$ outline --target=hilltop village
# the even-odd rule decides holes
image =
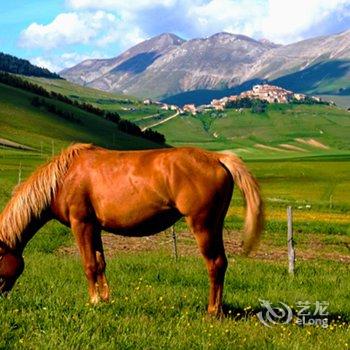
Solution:
[[[287,90],[281,87],[267,84],[260,84],[253,86],[252,90],[245,91],[237,95],[226,96],[220,99],[213,99],[210,104],[197,106],[194,104],[186,104],[181,108],[175,105],[170,105],[149,99],[146,99],[142,102],[146,105],[154,104],[159,105],[162,110],[172,110],[177,111],[181,114],[189,113],[193,115],[208,110],[222,111],[230,107],[240,100],[258,100],[270,103],[289,103],[297,101],[301,102],[308,100],[317,103],[322,103],[322,101],[319,97],[304,95],[306,94],[297,93]]]

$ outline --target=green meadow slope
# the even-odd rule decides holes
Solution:
[[[167,111],[161,110],[159,106],[155,105],[145,105],[134,97],[106,92],[78,85],[65,80],[57,79],[52,79],[32,77],[22,77],[33,83],[40,85],[49,91],[53,91],[65,95],[74,100],[91,104],[101,109],[117,112],[121,117],[137,123],[138,124],[142,124],[145,117],[151,125],[155,120],[168,117],[175,112],[171,111]],[[153,116],[153,118],[146,118],[151,116]]]
[[[223,112],[211,112],[201,113],[195,116],[185,115],[171,120],[155,128],[159,132],[165,134],[169,143],[177,146],[188,144],[196,145],[215,150],[230,150],[245,158],[277,158],[306,157],[324,155],[345,155],[350,153],[350,113],[336,107],[320,105],[288,105],[274,104],[268,106],[267,112],[261,114],[253,113],[247,109],[242,110],[228,109]]]
[[[267,113],[255,114],[248,109],[240,111],[233,109],[228,109],[223,112],[209,112],[201,113],[196,116],[186,115],[178,116],[153,128],[165,135],[168,143],[177,146],[187,145],[198,146],[213,150],[231,150],[246,159],[264,158],[271,159],[333,155],[340,155],[349,154],[350,146],[349,136],[350,130],[350,112],[337,107],[321,105],[287,105],[273,104],[268,107]],[[145,106],[139,101],[132,97],[117,95],[77,85],[64,80],[37,78],[27,78],[45,88],[68,96],[81,102],[87,102],[104,109],[118,112],[122,117],[132,121],[142,127],[151,125],[174,114],[174,111],[162,111],[155,105]]]
[[[121,149],[138,149],[159,147],[159,145],[150,141],[121,132],[116,125],[97,116],[86,112],[73,106],[51,99],[48,101],[61,110],[73,112],[83,122],[80,124],[62,118],[40,107],[36,107],[32,106],[31,101],[35,94],[5,85],[0,84],[0,138],[11,141],[34,148],[37,150],[52,151],[52,146],[58,150],[73,142],[91,142],[95,144],[107,147]]]

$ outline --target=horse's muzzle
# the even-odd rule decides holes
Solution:
[[[4,278],[0,278],[0,295],[3,295],[9,292],[12,288],[14,284],[12,281],[7,280]]]

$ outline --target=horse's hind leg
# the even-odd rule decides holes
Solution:
[[[97,280],[99,291],[100,296],[102,300],[107,301],[109,300],[110,293],[108,284],[107,279],[105,275],[106,264],[104,254],[102,242],[101,237],[101,233],[99,230],[94,236],[94,245],[96,253],[96,259],[98,268],[97,271]]]
[[[75,236],[78,247],[81,255],[85,273],[88,283],[88,289],[91,303],[95,304],[99,302],[98,286],[97,282],[98,270],[98,266],[94,244],[94,235],[96,231],[94,225],[94,224],[85,222],[75,219],[71,219],[71,224],[72,230]]]
[[[218,228],[210,228],[197,222],[191,218],[186,218],[195,236],[199,248],[205,260],[208,271],[210,283],[208,310],[210,314],[218,315],[222,313],[222,300],[224,279],[227,266],[227,259],[225,254],[222,236],[222,227]]]

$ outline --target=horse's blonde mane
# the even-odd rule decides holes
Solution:
[[[47,164],[40,167],[25,181],[16,187],[12,197],[0,215],[0,240],[11,248],[15,248],[17,243],[21,242],[22,233],[33,218],[38,218],[41,214],[50,204],[52,199],[63,176],[67,171],[75,157],[82,151],[94,148],[91,144],[76,144],[67,148],[59,155],[51,159]]]

